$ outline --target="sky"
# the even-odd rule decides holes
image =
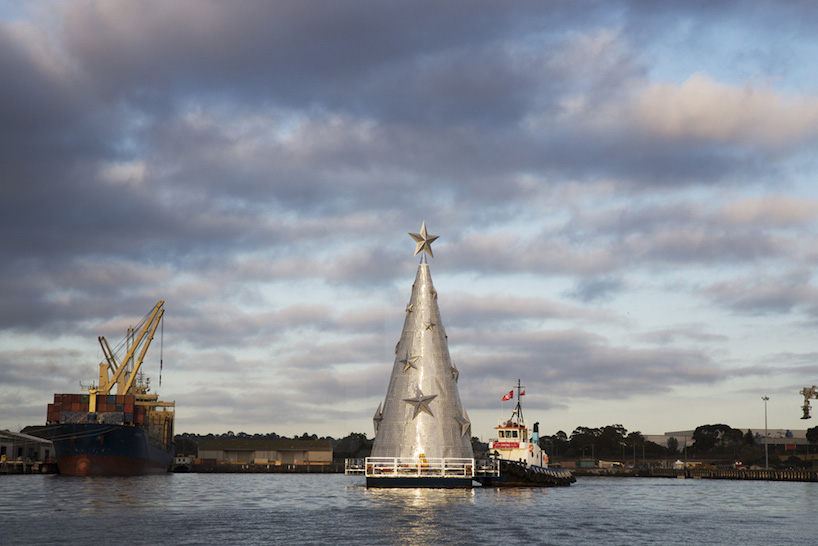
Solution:
[[[0,429],[42,424],[53,393],[74,392],[97,376],[100,334],[114,344],[160,300],[166,301],[164,323],[142,366],[162,399],[176,401],[176,432],[270,432],[341,437],[355,431],[373,435],[372,417],[386,390],[419,258],[409,234],[425,224],[435,240],[430,268],[473,434],[486,440],[514,404],[500,399],[520,379],[525,386],[524,415],[545,434],[615,424],[650,435],[721,422],[737,428],[763,428],[766,411],[770,428],[803,429],[800,389],[818,383],[818,283],[813,272],[818,261],[818,70],[818,6],[810,2],[482,1],[143,1],[38,1],[0,4]]]

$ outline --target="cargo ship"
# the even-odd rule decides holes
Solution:
[[[163,318],[163,300],[135,327],[129,328],[123,341],[112,351],[104,336],[98,337],[105,360],[99,364],[99,380],[83,388],[87,394],[54,394],[54,403],[48,404],[46,424],[36,435],[53,440],[56,459],[60,474],[82,476],[107,476],[138,475],[167,472],[173,460],[173,429],[175,403],[159,401],[158,395],[150,393],[150,382],[140,371],[144,357]]]

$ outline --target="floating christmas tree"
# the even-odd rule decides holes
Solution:
[[[437,293],[433,285],[425,254],[433,257],[431,243],[439,237],[428,235],[424,221],[420,233],[409,233],[416,243],[415,255],[421,254],[421,260],[406,310],[406,317],[401,336],[395,350],[395,358],[385,400],[378,408],[373,419],[376,434],[372,451],[372,457],[473,458],[470,421],[460,399],[457,384],[459,373],[449,354],[447,339],[437,303]]]

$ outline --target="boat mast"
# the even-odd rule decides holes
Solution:
[[[525,387],[521,385],[519,377],[518,379],[518,383],[516,387],[517,391],[517,401],[515,409],[513,413],[516,415],[516,424],[524,426],[524,422],[522,410],[521,405],[521,398],[520,394],[524,389]]]

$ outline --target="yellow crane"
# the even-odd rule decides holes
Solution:
[[[125,340],[126,352],[119,360],[103,335],[98,338],[105,360],[99,364],[99,380],[97,385],[93,383],[86,389],[89,393],[89,411],[96,411],[97,396],[112,394],[112,390],[116,387],[116,394],[129,394],[135,396],[136,404],[150,406],[151,410],[157,407],[174,407],[174,402],[160,402],[156,394],[147,394],[150,388],[149,382],[141,381],[140,369],[145,356],[164,314],[164,301],[159,301],[148,315],[134,328],[129,328]]]
[[[806,387],[802,389],[801,393],[804,397],[804,403],[802,407],[803,413],[802,419],[807,419],[811,418],[810,411],[810,404],[809,400],[812,398],[818,399],[818,386],[813,386],[811,387]]]

